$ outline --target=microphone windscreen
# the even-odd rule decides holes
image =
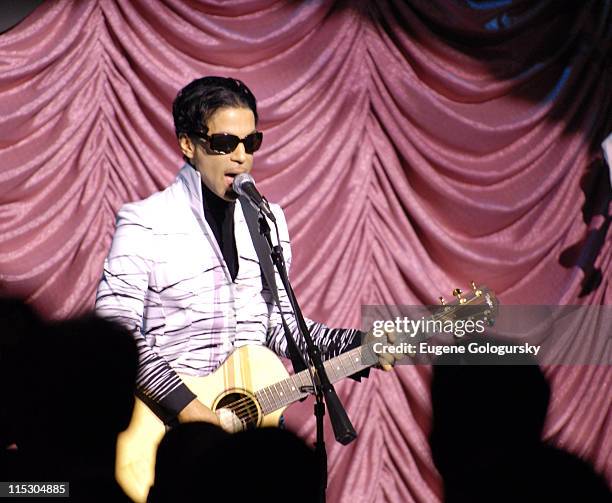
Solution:
[[[246,173],[242,173],[235,177],[232,185],[233,189],[237,194],[242,195],[246,195],[244,188],[245,184],[251,183],[255,187],[255,183],[253,178],[250,174]]]

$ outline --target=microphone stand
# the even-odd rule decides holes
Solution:
[[[316,433],[315,452],[319,460],[321,473],[320,502],[324,503],[326,498],[325,492],[327,485],[327,456],[324,438],[323,420],[326,404],[329,411],[330,420],[336,440],[345,446],[355,439],[357,434],[324,368],[319,348],[314,344],[289,280],[280,242],[278,227],[275,222],[278,245],[273,245],[270,234],[270,228],[264,215],[260,210],[259,219],[259,232],[265,239],[270,249],[272,261],[275,265],[287,294],[295,316],[299,332],[306,344],[307,352],[311,365],[309,369],[312,379],[312,387],[304,387],[303,392],[313,393],[315,397],[314,414],[316,418]],[[287,336],[293,338],[292,334],[288,331]]]

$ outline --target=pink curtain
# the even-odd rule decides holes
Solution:
[[[568,2],[515,0],[307,1],[276,0],[194,1],[63,0],[46,3],[0,38],[0,279],[2,291],[22,295],[49,317],[66,317],[91,309],[100,272],[113,233],[116,210],[125,202],[140,199],[169,184],[182,164],[173,133],[170,105],[178,89],[199,75],[227,75],[243,79],[258,97],[264,145],[256,157],[254,174],[263,193],[286,209],[294,250],[293,282],[307,315],[336,326],[359,326],[361,304],[426,304],[473,279],[495,290],[503,304],[612,304],[609,178],[598,147],[612,127],[611,4],[605,1]],[[346,448],[327,438],[330,455],[330,502],[440,501],[443,492],[427,443],[430,413],[429,367],[404,366],[389,374],[374,371],[364,384],[345,382],[338,387],[361,438]],[[545,438],[589,460],[612,480],[611,371],[603,366],[547,368],[554,391]],[[302,436],[313,437],[310,402],[291,407],[288,424]]]

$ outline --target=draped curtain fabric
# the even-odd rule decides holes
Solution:
[[[433,304],[437,297],[472,280],[489,285],[505,304],[612,304],[609,178],[598,146],[612,128],[610,50],[612,34],[611,2],[605,0],[573,2],[515,0],[479,1],[461,0],[299,1],[283,0],[191,1],[64,0],[44,3],[23,22],[0,36],[0,277],[2,292],[22,295],[47,316],[62,318],[89,311],[114,228],[115,214],[123,203],[144,198],[170,183],[181,164],[169,109],[178,89],[201,75],[228,75],[244,80],[258,96],[264,145],[255,157],[254,174],[262,192],[285,209],[294,247],[293,282],[307,315],[335,326],[359,326],[361,304]],[[427,439],[430,416],[430,367],[404,366],[389,374],[374,371],[364,383],[344,382],[337,387],[361,437],[344,448],[328,432],[330,501],[439,501],[442,497],[441,481],[433,465]],[[585,458],[612,479],[609,366],[547,367],[553,391],[545,438]],[[304,402],[289,409],[288,425],[305,438],[313,438],[312,403]]]

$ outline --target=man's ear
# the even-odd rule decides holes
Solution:
[[[195,152],[195,147],[193,143],[189,137],[185,134],[180,134],[178,139],[180,148],[183,155],[189,159],[193,159]]]

